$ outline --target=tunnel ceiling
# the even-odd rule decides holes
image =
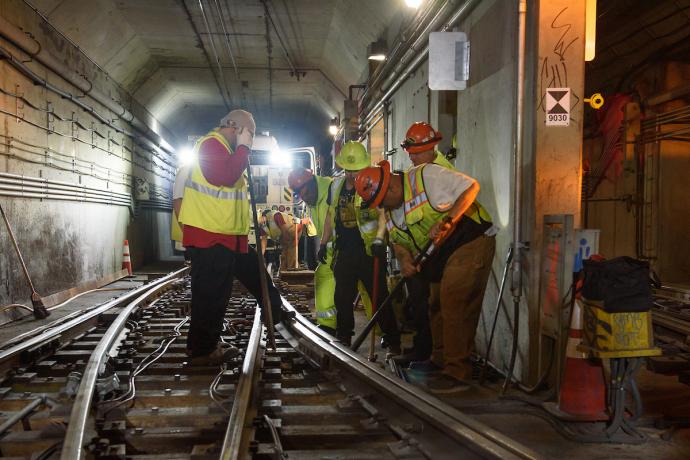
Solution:
[[[349,85],[359,82],[367,67],[366,46],[378,38],[397,15],[410,13],[399,0],[256,0],[201,0],[175,0],[31,0],[32,4],[58,29],[68,37],[146,107],[182,141],[189,135],[202,134],[223,116],[228,107],[244,107],[254,112],[260,130],[270,130],[284,146],[324,143],[328,119],[341,110]],[[281,39],[297,72],[293,72],[281,43]],[[219,72],[213,48],[221,61]],[[225,80],[229,95],[223,98]],[[235,61],[233,65],[228,46]]]

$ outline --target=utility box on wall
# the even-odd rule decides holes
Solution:
[[[573,229],[573,215],[546,215],[544,219],[544,242],[542,254],[540,286],[541,326],[541,333],[557,340],[569,326],[568,322],[570,314],[568,301],[573,280],[573,273],[579,272],[582,268],[582,262],[598,252],[600,229]]]
[[[429,76],[428,85],[431,90],[465,90],[469,79],[469,60],[470,46],[465,33],[461,32],[434,32],[429,35]]]

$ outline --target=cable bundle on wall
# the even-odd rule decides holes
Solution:
[[[78,184],[19,175],[4,173],[0,173],[0,196],[59,200],[96,203],[132,207],[132,200],[130,195],[113,191],[99,189]]]

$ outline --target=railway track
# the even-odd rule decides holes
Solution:
[[[284,292],[285,317],[278,330],[275,350],[267,347],[255,300],[237,289],[227,308],[223,339],[241,349],[241,355],[221,367],[190,366],[185,350],[190,292],[184,269],[157,280],[114,301],[25,336],[0,350],[0,368],[4,375],[0,391],[0,458],[123,459],[267,459],[286,458],[309,459],[538,458],[532,451],[366,361],[315,327],[303,313],[308,312],[306,292]]]

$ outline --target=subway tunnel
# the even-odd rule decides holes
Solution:
[[[1,0],[0,17],[0,458],[363,458],[688,458],[690,454],[690,204],[690,0]]]

